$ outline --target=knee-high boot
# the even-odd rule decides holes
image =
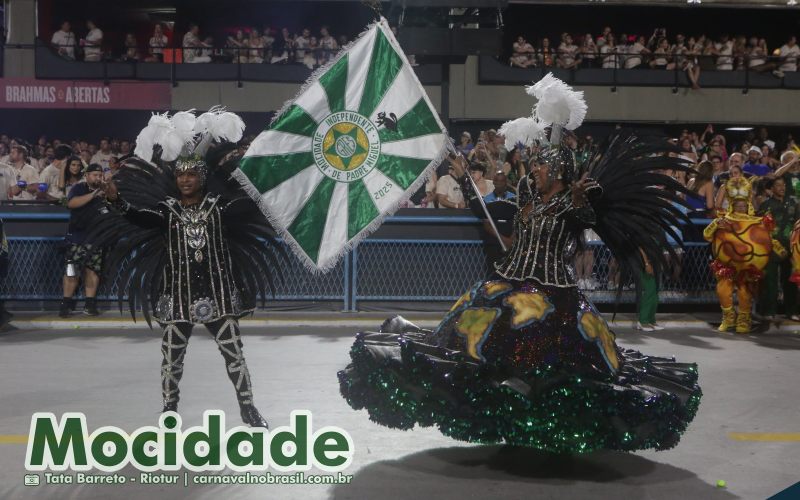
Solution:
[[[182,377],[184,357],[193,326],[187,323],[165,324],[161,350],[162,354],[161,377],[163,405],[162,412],[169,411],[176,411],[179,398],[179,383]]]
[[[225,318],[206,325],[214,337],[219,349],[225,360],[228,375],[235,388],[243,422],[252,426],[263,427],[268,427],[267,422],[254,406],[250,376],[243,353],[243,349],[237,320],[232,318]]]

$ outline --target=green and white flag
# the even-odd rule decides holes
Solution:
[[[384,19],[380,19],[310,78],[296,98],[284,105],[269,127],[253,141],[235,174],[271,222],[309,269],[325,271],[333,267],[343,254],[372,232],[405,200],[418,189],[448,152],[449,138],[433,106]]]

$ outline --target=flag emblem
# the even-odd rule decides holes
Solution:
[[[450,146],[446,131],[428,97],[383,18],[372,25],[354,42],[339,53],[335,59],[313,74],[295,99],[285,104],[267,129],[254,139],[234,175],[243,185],[280,234],[309,269],[324,271],[334,267],[343,254],[380,226],[384,219],[419,188],[433,169],[443,160]]]

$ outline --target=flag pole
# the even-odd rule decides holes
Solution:
[[[507,248],[492,218],[475,182],[467,169],[465,172],[466,176],[469,181],[487,219],[504,253],[507,252]],[[447,140],[449,148],[456,158],[464,159],[462,154],[454,148],[451,141]],[[466,165],[466,160],[464,162]]]

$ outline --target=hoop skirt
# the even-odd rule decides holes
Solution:
[[[701,396],[696,365],[647,355],[616,346],[614,334],[596,309],[576,287],[544,286],[533,280],[519,281],[498,278],[478,283],[457,302],[434,331],[420,329],[398,317],[386,321],[380,332],[359,332],[351,350],[352,363],[339,373],[341,394],[354,409],[366,409],[374,422],[393,428],[410,429],[416,425],[437,427],[445,435],[463,441],[527,446],[558,453],[582,453],[600,449],[631,450],[654,448],[661,451],[676,445],[697,411]]]

